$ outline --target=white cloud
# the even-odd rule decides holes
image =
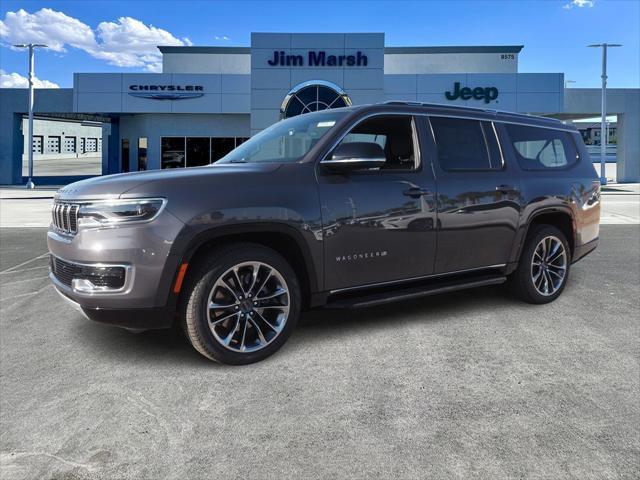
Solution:
[[[79,20],[54,10],[43,8],[33,14],[21,9],[16,12],[7,12],[4,20],[0,20],[0,38],[9,44],[22,43],[46,43],[52,51],[65,52],[67,45],[84,51],[95,58],[102,59],[113,65],[124,67],[141,67],[148,71],[160,71],[162,62],[157,46],[162,45],[180,46],[193,44],[188,38],[179,39],[166,30],[149,25],[130,17],[120,17],[114,22],[101,22],[95,30]]]
[[[9,74],[0,68],[0,88],[28,88],[28,78],[21,75],[15,72]],[[53,82],[46,80],[41,80],[36,77],[34,79],[34,88],[59,88],[59,85]]]
[[[595,0],[572,0],[571,2],[564,5],[563,8],[568,10],[574,8],[574,7],[581,8],[591,8],[595,5]]]
[[[214,39],[218,41],[229,41],[230,39],[231,38],[225,35],[219,36],[215,35],[217,36],[214,36]]]
[[[43,43],[48,45],[51,50],[64,53],[66,45],[82,49],[92,48],[95,44],[94,36],[90,27],[76,19],[59,12],[44,7],[39,11],[31,14],[22,9],[15,12],[7,12],[4,20],[0,20],[0,38],[12,44],[27,43]]]

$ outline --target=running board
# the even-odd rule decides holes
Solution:
[[[485,275],[472,278],[445,281],[441,281],[437,284],[415,286],[399,290],[398,289],[386,292],[371,293],[359,296],[347,298],[342,298],[334,300],[329,299],[324,308],[331,309],[351,309],[371,307],[389,303],[408,300],[483,286],[497,285],[505,282],[507,278],[503,275]]]

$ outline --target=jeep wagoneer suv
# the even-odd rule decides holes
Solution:
[[[505,282],[523,301],[539,304],[554,301],[565,289],[571,265],[596,247],[599,233],[600,185],[578,131],[553,119],[457,107],[391,102],[386,104],[326,110],[283,120],[251,138],[215,164],[203,167],[111,175],[78,182],[63,188],[56,195],[48,241],[51,258],[51,278],[59,292],[90,319],[135,330],[162,328],[181,323],[194,349],[209,358],[233,365],[258,361],[277,351],[289,336],[303,310],[316,307],[355,308]]]

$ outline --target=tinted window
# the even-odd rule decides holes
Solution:
[[[434,134],[438,152],[438,159],[441,166],[444,170],[489,170],[502,168],[502,162],[501,157],[493,128],[490,122],[482,122],[473,120],[431,117],[430,119]]]
[[[353,128],[343,139],[341,143],[361,142],[370,143],[376,143],[384,150],[386,162],[381,170],[409,170],[417,168],[419,156],[414,150],[416,143],[414,136],[411,116],[397,115],[381,115],[364,120]]]
[[[505,124],[515,151],[516,156],[521,167],[530,170],[549,169],[566,167],[577,160],[575,148],[567,132],[544,128],[531,127],[511,124]]]

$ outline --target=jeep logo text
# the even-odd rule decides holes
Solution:
[[[453,92],[448,91],[444,93],[448,100],[455,100],[459,98],[463,100],[475,99],[478,100],[484,100],[484,103],[488,103],[498,97],[499,92],[497,88],[493,87],[477,87],[472,89],[468,87],[460,88],[460,82],[455,82]]]

